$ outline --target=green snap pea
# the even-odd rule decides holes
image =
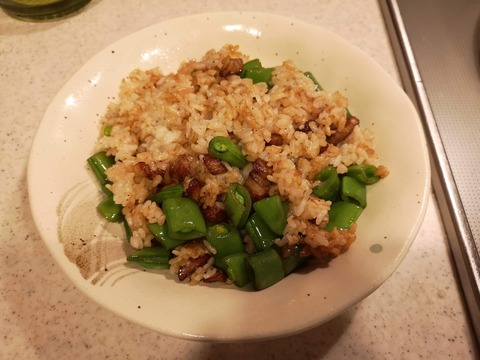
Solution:
[[[184,243],[187,240],[181,240],[170,237],[168,233],[168,229],[166,224],[160,225],[157,222],[152,224],[147,224],[147,227],[152,234],[154,235],[155,239],[159,242],[161,246],[168,250],[171,250],[176,247]]]
[[[242,185],[238,183],[231,183],[227,191],[224,204],[225,204],[225,210],[227,214],[232,225],[238,228],[242,228],[245,224],[250,214],[252,207],[252,202],[250,194],[246,188]]]
[[[225,265],[227,275],[234,283],[238,287],[243,287],[249,283],[250,279],[247,272],[245,264],[245,260],[248,255],[246,252],[241,252],[233,254],[224,257],[223,261]]]
[[[226,162],[231,165],[236,167],[241,168],[247,165],[247,161],[241,150],[239,146],[226,137],[220,136],[216,136],[210,140],[208,147],[208,153],[212,156]]]
[[[170,198],[163,201],[162,208],[165,213],[168,233],[171,238],[181,240],[190,240],[202,237],[206,234],[206,225],[200,209],[197,203],[189,198],[183,197],[181,198]]]
[[[160,205],[164,202],[163,201],[169,198],[175,198],[182,197],[183,195],[183,186],[181,185],[175,185],[168,187],[164,188],[155,194],[150,197],[150,200],[155,202]]]
[[[113,197],[113,195],[114,195],[112,191],[108,189],[106,185],[107,185],[106,183],[105,185],[101,185],[101,188],[104,194],[105,194],[109,197]]]
[[[303,74],[308,78],[314,83],[315,89],[316,91],[320,91],[324,89],[323,88],[314,76],[310,71],[303,72],[305,73]],[[352,116],[348,108],[346,108],[346,118],[348,119]]]
[[[308,78],[314,83],[315,89],[316,91],[320,91],[323,90],[322,86],[320,84],[314,76],[310,71],[306,71],[305,73],[304,71],[304,75]]]
[[[239,231],[234,226],[227,224],[215,224],[207,229],[206,238],[209,244],[215,249],[214,260],[215,265],[225,269],[225,265],[223,262],[223,258],[228,255],[245,251],[243,240]]]
[[[271,247],[278,236],[274,233],[273,233],[269,226],[265,222],[258,213],[253,213],[250,217],[245,226],[245,230],[246,229],[250,237],[253,241],[255,245],[256,251],[261,251]]]
[[[253,59],[243,65],[240,77],[250,79],[255,83],[265,82],[269,87],[272,79],[272,73],[275,68],[264,68],[261,63],[259,59]]]
[[[164,248],[160,247],[151,247],[142,249],[127,257],[127,261],[130,262],[135,263],[145,268],[152,269],[169,269],[169,262],[170,252]]]
[[[256,290],[261,290],[273,285],[284,278],[285,274],[284,272],[282,259],[275,249],[271,248],[252,254],[245,258],[246,269],[249,276],[253,283]]]
[[[115,161],[114,156],[109,156],[104,152],[98,152],[87,159],[87,162],[94,173],[101,186],[109,183],[107,176],[105,172],[108,168],[114,165]]]
[[[337,199],[339,193],[340,185],[340,178],[334,166],[328,166],[323,169],[315,176],[314,180],[321,181],[322,183],[314,188],[313,187],[313,192],[316,196],[325,200],[334,201]]]
[[[347,175],[367,185],[371,185],[374,184],[380,180],[380,177],[376,175],[377,167],[373,165],[364,164],[360,165],[352,165],[348,167]]]
[[[339,230],[345,230],[349,229],[352,224],[356,222],[363,210],[363,208],[351,202],[340,201],[333,204],[329,212],[329,221],[324,230],[330,231],[336,228]]]
[[[241,73],[241,77],[244,78],[245,76],[245,72],[249,70],[259,69],[263,68],[262,67],[261,61],[257,58],[244,63],[243,65]]]
[[[244,78],[248,78],[252,80],[254,84],[263,82],[267,84],[268,85],[270,85],[272,79],[272,75],[274,68],[260,68],[258,69],[247,70],[246,69]]]
[[[253,206],[255,210],[273,232],[278,235],[282,235],[287,222],[287,215],[283,204],[279,195],[275,195],[260,200],[254,203]]]
[[[119,222],[123,220],[122,205],[114,203],[113,197],[108,197],[97,205],[97,210],[101,216],[110,222]]]
[[[364,209],[367,205],[366,185],[363,183],[349,176],[343,176],[341,180],[341,197],[343,201],[353,202]]]
[[[124,219],[123,224],[126,237],[126,239],[128,242],[133,234],[133,232],[131,228],[126,219]]]
[[[287,257],[282,259],[285,276],[291,273],[298,268],[303,265],[307,262],[309,258],[305,256],[301,256],[301,249],[303,245],[299,244],[296,244],[294,248],[291,252]]]

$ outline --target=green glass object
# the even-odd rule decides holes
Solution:
[[[4,12],[13,17],[21,20],[32,21],[42,21],[58,19],[75,13],[81,9],[91,1],[89,0],[0,0],[0,8],[4,10]]]

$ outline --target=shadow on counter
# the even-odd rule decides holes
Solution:
[[[204,346],[201,352],[197,356],[197,360],[218,359],[284,359],[319,359],[324,358],[328,354],[330,350],[342,336],[352,321],[355,311],[355,306],[337,317],[322,325],[313,329],[294,335],[288,337],[270,340],[254,342],[236,343],[211,343]]]

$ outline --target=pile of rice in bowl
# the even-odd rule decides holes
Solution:
[[[375,177],[382,178],[389,174],[385,167],[379,166],[370,132],[360,127],[358,119],[350,114],[347,108],[347,99],[338,92],[329,93],[319,89],[317,84],[291,61],[287,60],[271,70],[271,78],[268,83],[242,76],[243,66],[250,60],[235,45],[227,45],[217,51],[210,50],[199,60],[190,60],[182,63],[177,72],[165,75],[157,68],[145,71],[137,69],[122,81],[117,101],[111,104],[101,120],[101,132],[95,150],[114,157],[115,163],[105,171],[109,181],[106,186],[113,195],[114,202],[121,206],[131,248],[138,250],[161,246],[149,228],[151,224],[165,225],[167,220],[161,203],[151,197],[161,191],[179,185],[183,188],[182,196],[194,200],[203,215],[207,228],[219,224],[232,224],[224,200],[231,184],[239,184],[248,190],[252,203],[275,196],[281,199],[285,212],[285,226],[280,234],[276,234],[271,246],[283,261],[295,249],[301,258],[326,262],[346,251],[355,239],[355,222],[345,228],[327,229],[332,201],[316,196],[312,190],[323,183],[315,177],[323,168],[333,167],[339,176],[347,174],[351,165],[371,164],[375,166]],[[219,281],[234,282],[225,266],[218,266],[215,247],[202,235],[169,249],[168,270],[182,281],[192,284]],[[238,147],[246,161],[244,166],[237,166],[209,154],[209,141],[219,136],[228,139]],[[246,257],[259,252],[248,231],[238,226]]]

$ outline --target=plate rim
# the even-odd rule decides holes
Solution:
[[[74,285],[96,303],[124,318],[161,333],[179,338],[194,340],[239,341],[277,338],[302,332],[317,326],[339,315],[339,313],[326,317],[321,323],[312,322],[302,328],[292,329],[288,331],[278,331],[250,338],[246,336],[231,336],[221,337],[201,336],[194,334],[171,332],[146,325],[113,309],[98,301],[86,287],[73,280],[69,275],[64,261],[54,256],[53,243],[45,238],[43,225],[39,224],[38,219],[32,206],[34,194],[33,174],[35,170],[31,160],[35,158],[34,152],[40,140],[37,136],[41,127],[45,125],[47,115],[52,111],[51,107],[65,90],[73,79],[91,63],[96,59],[102,57],[108,50],[126,42],[141,33],[145,33],[161,26],[168,26],[173,23],[195,19],[203,19],[210,16],[222,17],[228,19],[234,15],[249,16],[267,18],[282,21],[292,21],[299,25],[317,29],[342,42],[361,54],[375,66],[376,70],[381,72],[401,89],[389,74],[378,64],[361,50],[333,32],[319,25],[281,15],[262,12],[238,11],[217,11],[213,12],[206,12],[168,19],[131,33],[108,45],[98,52],[83,64],[64,84],[52,100],[47,108],[37,129],[30,151],[27,172],[27,184],[32,215],[38,232],[43,242],[47,247],[53,258]],[[385,282],[396,270],[408,252],[422,224],[427,210],[431,186],[430,181],[431,176],[426,138],[418,118],[416,122],[420,137],[425,165],[425,180],[420,197],[422,202],[415,225],[411,229],[408,239],[387,271],[388,275],[379,278],[368,288],[360,299],[350,299],[349,305],[344,308],[342,312],[359,302],[369,295]],[[409,100],[411,108],[418,114]],[[402,95],[408,100],[407,94]]]

